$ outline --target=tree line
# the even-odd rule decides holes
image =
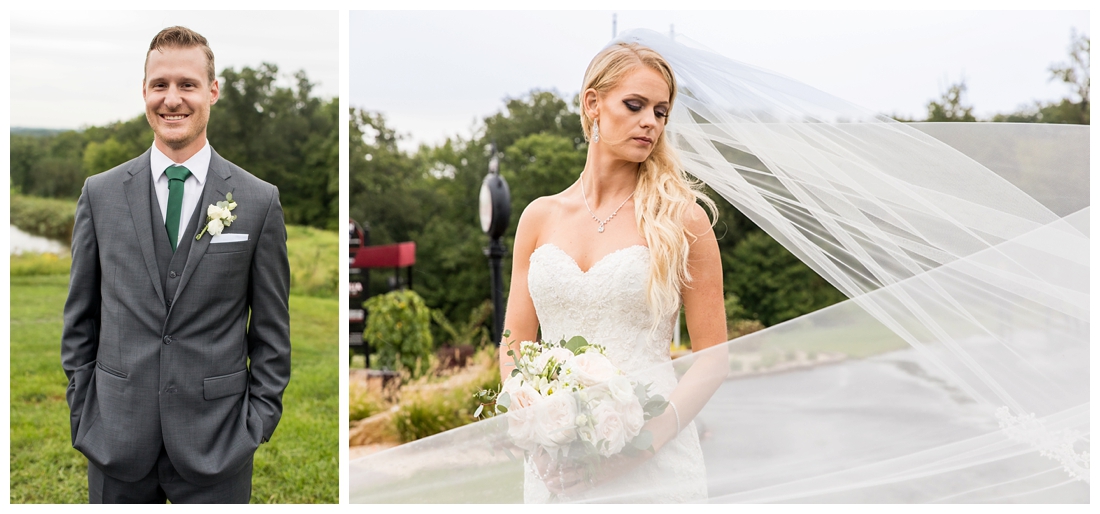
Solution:
[[[219,154],[262,179],[278,186],[287,223],[330,229],[338,228],[339,187],[338,103],[336,98],[324,99],[312,95],[313,85],[303,71],[295,72],[291,86],[278,85],[279,69],[273,64],[264,63],[257,67],[225,68],[221,74],[219,101],[212,107],[207,134],[211,144]],[[10,136],[10,177],[13,192],[32,196],[74,199],[78,197],[85,178],[137,157],[151,146],[154,135],[142,113],[130,119],[76,130],[13,130]]]
[[[988,120],[978,120],[973,114],[973,106],[967,103],[965,96],[967,89],[965,80],[952,84],[936,99],[927,103],[927,118],[922,121],[939,122],[971,122],[980,121],[1030,123],[1046,123],[1090,125],[1090,37],[1072,32],[1069,50],[1069,61],[1052,64],[1049,68],[1049,80],[1063,83],[1069,90],[1065,97],[1056,101],[1035,101],[1022,105],[1012,112],[996,114]],[[902,121],[917,121],[903,118],[894,117]]]

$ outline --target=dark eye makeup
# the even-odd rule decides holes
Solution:
[[[633,112],[638,112],[643,108],[643,104],[635,100],[624,100],[623,102],[626,107]],[[663,108],[656,108],[654,111],[655,116],[658,118],[665,118],[669,115],[667,109],[662,107]]]

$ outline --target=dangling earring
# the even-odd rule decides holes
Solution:
[[[597,143],[600,137],[599,132],[598,120],[594,120],[592,128],[592,142]]]

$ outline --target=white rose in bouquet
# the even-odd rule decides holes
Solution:
[[[596,351],[588,351],[569,360],[563,367],[562,374],[567,376],[569,381],[574,381],[586,387],[592,386],[609,380],[620,372],[606,356]]]
[[[641,401],[635,392],[634,384],[628,379],[622,376],[615,376],[608,383],[609,395],[618,408],[628,440],[632,439],[640,433],[645,420],[644,410]]]
[[[510,401],[510,408],[514,410],[528,407],[533,405],[538,402],[541,398],[538,392],[519,376],[508,378],[503,385],[503,392],[509,393]]]
[[[624,425],[622,414],[617,407],[614,402],[601,402],[592,409],[592,418],[594,422],[594,432],[591,436],[596,440],[600,455],[607,457],[617,454],[622,450],[630,439]]]
[[[577,404],[572,394],[566,393],[560,393],[546,397],[531,409],[535,415],[534,422],[538,443],[548,448],[555,448],[569,444],[576,439],[575,421],[578,415]]]
[[[525,382],[522,378],[517,376],[506,380],[501,390],[509,395],[508,433],[516,445],[527,450],[533,450],[537,444],[534,416],[534,409],[530,408],[539,402],[542,398],[537,391]]]
[[[625,403],[631,401],[637,402],[638,398],[635,394],[633,384],[626,378],[622,376],[615,376],[610,379],[608,383],[608,391],[612,399],[618,403]]]
[[[632,395],[630,399],[617,405],[626,435],[627,440],[633,440],[640,433],[645,422],[645,413],[640,401],[637,397]]]
[[[520,408],[522,409],[510,410],[507,415],[508,417],[508,433],[515,445],[526,450],[533,450],[537,447],[538,441],[537,434],[535,428],[535,408]]]

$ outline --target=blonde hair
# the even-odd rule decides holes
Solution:
[[[650,251],[650,267],[647,285],[647,297],[649,310],[656,315],[655,322],[679,309],[682,290],[691,280],[688,264],[689,245],[698,237],[687,229],[685,219],[696,202],[702,203],[716,220],[716,207],[713,201],[701,192],[702,184],[692,179],[685,173],[675,150],[667,141],[666,132],[662,132],[649,156],[639,165],[637,186],[635,194],[635,217],[639,232],[645,239]],[[660,73],[667,83],[669,90],[669,113],[676,96],[676,81],[670,66],[656,51],[635,43],[619,43],[605,49],[595,56],[586,71],[581,91],[593,90],[604,93],[615,87],[625,75],[640,66],[645,66]],[[594,120],[581,108],[581,122],[586,139],[590,138]]]

